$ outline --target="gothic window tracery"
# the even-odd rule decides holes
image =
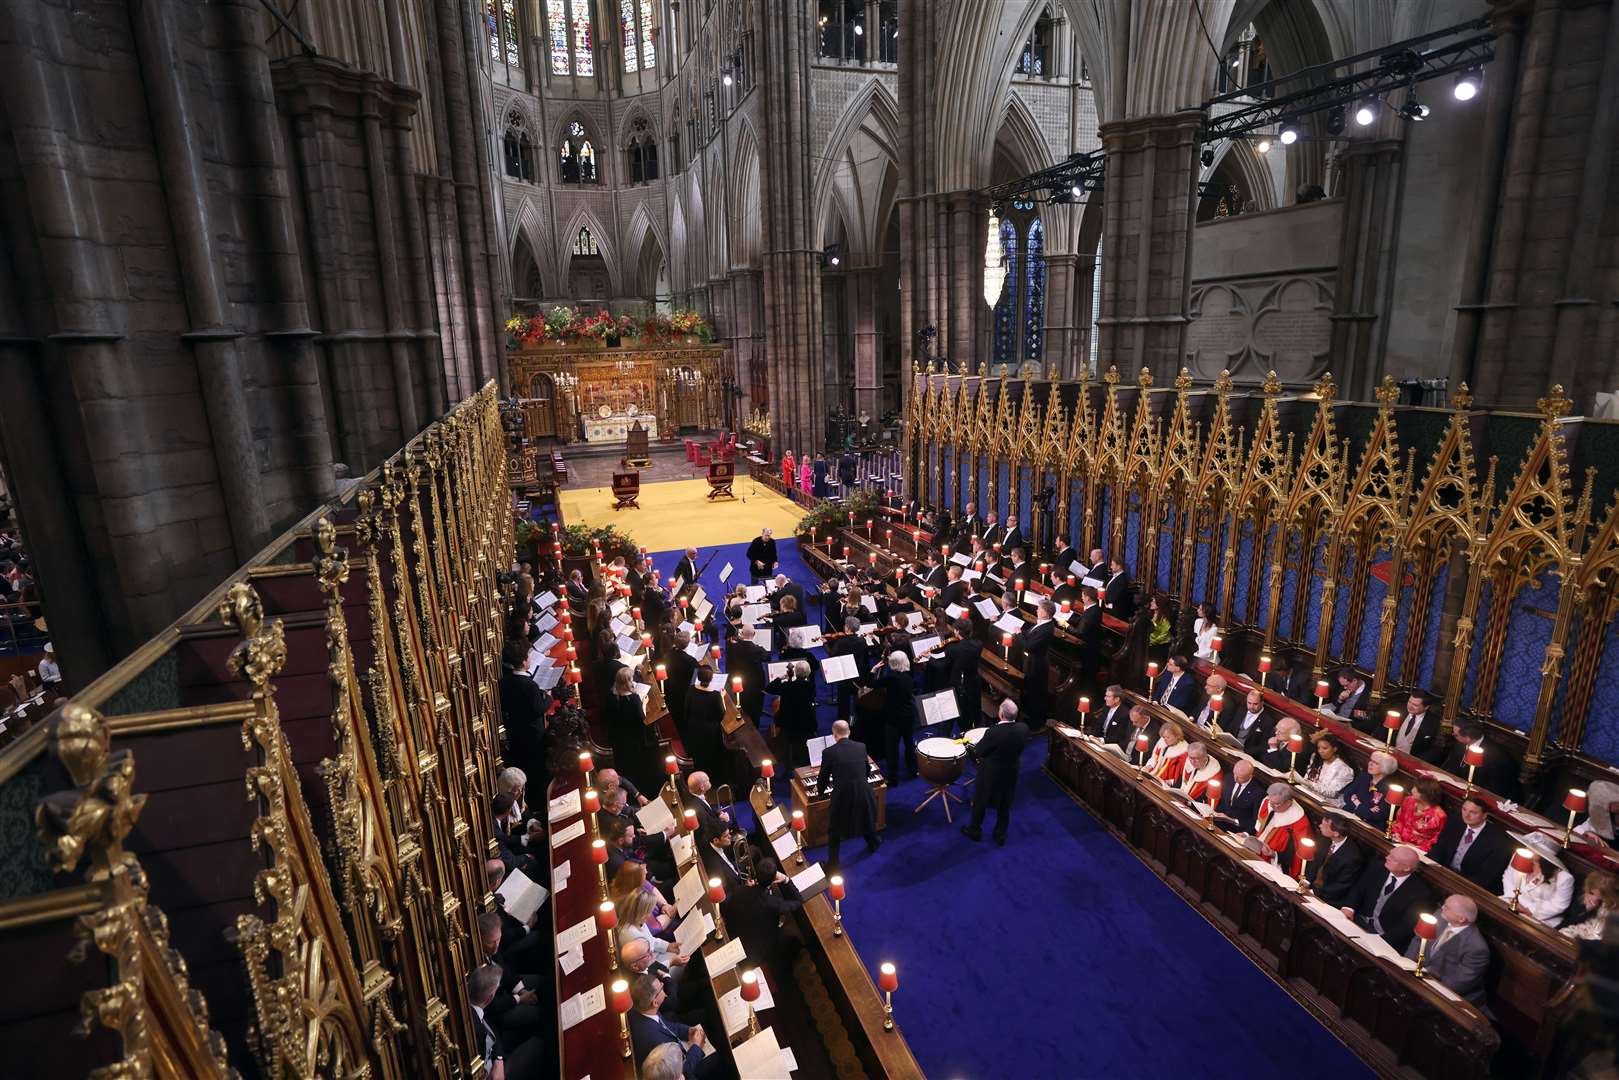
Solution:
[[[483,9],[490,45],[491,61],[513,67],[522,67],[522,51],[516,0],[484,0]]]
[[[593,33],[589,0],[546,0],[547,37],[550,57],[550,71],[555,75],[594,76]]]
[[[1000,252],[1005,272],[1001,293],[994,309],[993,362],[1015,368],[1026,362],[1043,363],[1046,273],[1043,223],[1034,212],[1034,202],[1020,198],[1012,202],[999,226]]]
[[[656,67],[656,52],[653,37],[653,5],[651,0],[619,0],[619,19],[624,69],[625,73],[634,73],[640,70],[650,70]]]
[[[599,179],[594,146],[581,122],[576,120],[570,123],[558,152],[561,176],[563,183],[596,183]]]
[[[534,144],[526,129],[522,114],[514,107],[507,114],[504,140],[505,176],[531,183],[537,182],[535,167]]]
[[[593,256],[600,255],[599,247],[588,226],[582,226],[577,234],[573,248],[573,254],[583,256]]]
[[[1053,31],[1053,21],[1048,8],[1039,16],[1020,56],[1017,68],[1018,73],[1037,78],[1046,78],[1054,74],[1051,70],[1051,50]]]

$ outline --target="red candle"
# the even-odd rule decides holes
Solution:
[[[1261,655],[1259,662],[1259,671],[1263,674],[1267,673],[1271,670],[1272,660],[1268,655]]]
[[[1018,593],[1022,593],[1025,588],[1025,583],[1023,579],[1015,579],[1014,582],[1015,591]]]
[[[731,687],[734,694],[740,695],[743,687],[743,681],[742,676],[732,676]]]
[[[1064,614],[1070,614],[1072,609],[1070,601],[1064,599],[1060,604],[1060,612]]]
[[[578,756],[580,769],[582,773],[588,773],[593,770],[593,758],[590,751],[581,751]]]
[[[1464,755],[1464,763],[1472,767],[1476,767],[1484,763],[1484,748],[1482,743],[1476,743],[1469,746]]]
[[[1414,928],[1415,936],[1425,940],[1431,941],[1438,935],[1438,919],[1432,913],[1421,913]]]
[[[1067,577],[1067,584],[1071,587],[1077,586],[1078,582],[1077,576],[1073,574],[1069,574]]]
[[[712,646],[710,651],[713,660],[717,662],[720,660],[722,651],[720,646],[716,644]]]
[[[1001,545],[998,541],[992,545],[992,549],[995,553],[999,554],[1001,551]]]
[[[790,826],[795,832],[802,832],[806,827],[805,818],[802,810],[793,810],[791,815]]]
[[[607,900],[601,902],[595,914],[595,920],[598,930],[613,930],[617,925],[616,909],[613,901]]]
[[[666,665],[659,663],[655,668],[655,677],[660,683],[666,681],[667,677]]]
[[[566,596],[559,598],[559,610],[564,613],[569,612],[570,605]]]
[[[1089,697],[1083,696],[1078,699],[1078,711],[1082,714],[1087,714],[1091,709],[1091,703]]]
[[[632,1009],[632,998],[628,981],[624,979],[615,979],[611,985],[611,1007],[617,1014],[626,1014]]]
[[[880,965],[879,986],[884,992],[891,993],[897,990],[898,984],[897,971],[894,964],[890,962],[885,962]]]
[[[1320,680],[1316,682],[1315,693],[1318,698],[1324,698],[1328,695],[1330,688],[1328,681],[1324,680]]]
[[[641,608],[638,606],[632,608],[632,617],[634,622],[639,623],[641,620]]]
[[[562,631],[562,639],[567,642],[572,642],[574,639],[574,635],[570,625],[570,627],[564,627]]]
[[[670,577],[668,580],[668,585],[671,589],[675,587],[677,583],[678,579],[675,577]]]
[[[1522,874],[1528,874],[1534,869],[1535,861],[1534,853],[1530,849],[1521,847],[1516,849],[1511,862],[1512,868]]]
[[[575,646],[571,644],[569,644],[564,651],[565,658],[571,662],[577,660],[577,650]]]
[[[688,834],[694,833],[697,829],[698,825],[698,816],[695,809],[687,808],[683,813],[684,831]]]
[[[1223,639],[1221,634],[1217,633],[1210,639],[1210,650],[1214,653],[1218,654],[1221,650],[1223,646]]]
[[[885,529],[885,543],[891,546],[892,540],[893,530],[890,528]]]
[[[1209,706],[1217,713],[1223,710],[1223,694],[1219,693],[1210,696]]]
[[[767,758],[762,760],[760,767],[762,777],[766,779],[771,779],[774,775],[774,765],[772,759]]]
[[[761,995],[758,974],[756,969],[751,969],[742,973],[740,977],[740,995],[742,1000],[749,1002],[757,1001]]]
[[[1146,753],[1150,746],[1150,741],[1147,733],[1139,733],[1136,738],[1135,744],[1138,751],[1142,753]]]
[[[1316,844],[1314,838],[1306,837],[1299,841],[1300,854],[1300,859],[1307,864],[1315,858]]]
[[[844,544],[842,551],[844,560],[847,561],[849,556],[849,546]]]
[[[600,803],[599,792],[593,788],[587,788],[583,793],[582,800],[582,804],[584,811],[594,813],[600,811]]]
[[[1147,676],[1149,680],[1156,679],[1160,670],[1158,662],[1149,662],[1147,665]]]
[[[947,544],[942,546],[942,556],[943,560],[948,561],[951,553],[951,547]]]
[[[1388,710],[1385,717],[1384,723],[1384,727],[1392,731],[1397,729],[1402,725],[1403,717],[1401,713],[1397,710]]]
[[[1208,802],[1209,806],[1213,807],[1218,804],[1222,785],[1220,778],[1213,778],[1207,782]]]
[[[1398,806],[1404,801],[1405,793],[1403,786],[1396,784],[1390,784],[1386,793],[1386,798],[1391,806]]]
[[[593,862],[599,865],[605,865],[608,860],[608,852],[605,841],[599,838],[592,841],[591,857]]]
[[[877,556],[876,552],[871,552],[869,556],[869,561],[871,566],[875,568],[877,561]]]
[[[676,756],[671,754],[666,756],[664,761],[665,773],[671,776],[677,775],[679,771],[679,765]]]
[[[1303,752],[1305,744],[1302,734],[1294,733],[1288,736],[1288,748],[1289,752],[1295,754]]]
[[[645,650],[650,651],[652,644],[652,634],[649,632],[643,632],[642,641]]]
[[[1586,811],[1588,807],[1588,796],[1585,790],[1571,788],[1566,794],[1563,804],[1564,808],[1573,813],[1581,813]]]
[[[725,901],[726,895],[723,883],[719,877],[712,877],[708,879],[708,898],[712,903],[719,904]]]

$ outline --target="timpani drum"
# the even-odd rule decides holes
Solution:
[[[935,786],[946,786],[959,779],[963,772],[966,754],[965,747],[951,739],[939,737],[930,737],[915,744],[919,771],[923,779]]]

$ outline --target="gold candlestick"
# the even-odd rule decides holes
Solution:
[[[1428,941],[1426,938],[1419,938],[1419,951],[1415,969],[1413,973],[1416,978],[1421,979],[1425,977],[1424,967],[1425,957]]]

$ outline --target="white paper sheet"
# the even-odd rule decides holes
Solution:
[[[681,921],[674,931],[675,942],[683,956],[695,956],[708,935],[714,928],[713,919],[705,913],[699,912]]]
[[[974,601],[974,606],[983,619],[997,619],[1001,614],[1000,609],[994,599],[987,597]]]
[[[1101,590],[1105,588],[1105,582],[1100,578],[1093,576],[1087,576],[1081,579],[1081,585],[1089,586]]]
[[[682,651],[699,663],[703,662],[707,653],[708,647],[705,643],[693,641]]]
[[[824,680],[829,684],[850,680],[858,677],[858,670],[854,657],[849,655],[829,656],[821,661],[821,668]]]
[[[663,799],[659,797],[649,799],[646,805],[639,807],[636,811],[636,817],[643,830],[649,833],[658,833],[675,826],[676,822],[674,816]]]
[[[694,619],[698,624],[705,623],[713,609],[713,605],[705,599],[697,602],[693,604],[692,609]]]
[[[805,626],[788,628],[787,639],[789,645],[795,648],[808,649],[818,647],[824,644],[821,628],[817,626]]]
[[[738,985],[720,997],[719,1004],[727,1034],[733,1036],[748,1025],[748,1002],[743,1001],[741,995],[742,987]],[[759,980],[760,996],[752,1003],[753,1009],[756,1014],[773,1007],[774,1003],[767,981],[761,977]]]
[[[924,695],[918,698],[924,720],[924,727],[955,720],[960,714],[953,690],[947,689],[932,694]]]
[[[963,570],[962,581],[970,582],[983,576],[981,572],[972,568],[968,568]]]
[[[772,630],[766,627],[756,627],[753,640],[754,644],[767,653],[772,650]]]
[[[963,566],[963,567],[970,566],[972,561],[970,555],[964,552],[957,551],[952,553],[950,560],[952,564]]]
[[[531,879],[519,869],[513,869],[506,877],[497,891],[503,902],[504,911],[520,923],[526,926],[531,918],[544,902],[548,894],[548,890]]]
[[[545,633],[557,625],[558,619],[554,614],[548,613],[535,622],[535,629],[541,633]]]
[[[771,681],[777,680],[785,677],[790,667],[796,661],[776,661],[767,664],[767,678]]]
[[[595,938],[598,932],[593,915],[558,933],[556,943],[558,954],[580,947]]]
[[[967,609],[957,604],[952,603],[946,606],[945,613],[952,621],[966,613]]]
[[[558,603],[559,598],[554,592],[546,591],[535,598],[535,602],[541,610],[546,610]]]
[[[583,951],[582,947],[567,951],[559,957],[559,963],[564,974],[570,974],[584,963]]]
[[[581,811],[581,794],[579,789],[573,789],[565,794],[551,800],[548,806],[548,819],[552,822],[557,822]]]
[[[729,674],[722,671],[717,671],[710,680],[706,687],[702,687],[708,691],[724,693],[728,690]]]
[[[771,615],[771,609],[769,603],[755,603],[749,602],[742,606],[740,615],[741,621],[745,624],[756,625]]]
[[[825,873],[820,863],[811,863],[806,869],[791,877],[792,885],[801,892],[805,892],[820,882],[825,878]]]
[[[751,1080],[791,1080],[773,1028],[765,1026],[759,1034],[734,1048],[733,1054],[738,1074]]]
[[[994,624],[996,628],[1004,632],[1017,633],[1021,632],[1026,625],[1023,619],[1013,612],[1006,612]]]
[[[568,1029],[602,1011],[605,1006],[605,991],[603,986],[597,985],[588,990],[576,995],[563,1003],[560,1012],[563,1029]]]
[[[684,917],[704,894],[705,883],[700,873],[700,867],[695,865],[681,875],[675,885],[675,900],[678,913]]]
[[[624,615],[628,607],[627,601],[621,597],[609,603],[609,614],[615,617]]]
[[[695,854],[694,843],[691,836],[677,833],[669,839],[672,853],[677,867],[683,866],[691,860]]]
[[[761,826],[767,835],[771,835],[786,827],[786,820],[782,807],[778,806],[772,808],[765,813],[760,820]]]
[[[719,975],[731,970],[746,957],[741,938],[732,937],[722,946],[707,955],[706,964],[711,977]]]
[[[1069,564],[1069,570],[1076,578],[1083,579],[1089,576],[1089,568],[1076,560]]]
[[[924,626],[926,621],[926,617],[925,613],[916,611],[906,613],[906,618],[907,628],[910,633],[918,633]]]
[[[792,830],[788,829],[771,841],[772,848],[779,863],[785,865],[788,859],[796,855],[798,850]]]
[[[553,850],[559,849],[574,840],[584,836],[586,826],[583,817],[559,831],[552,834],[551,845]]]
[[[745,593],[745,599],[752,604],[756,604],[764,600],[768,593],[766,586],[762,585],[747,585]]]
[[[864,593],[861,598],[861,607],[865,610],[874,614],[877,612],[877,605],[874,597]]]
[[[723,584],[727,583],[734,572],[734,567],[732,563],[727,562],[720,573],[719,577],[719,581]]]
[[[915,639],[911,644],[912,650],[919,660],[926,654],[938,649],[941,644],[941,638],[936,635]]]

